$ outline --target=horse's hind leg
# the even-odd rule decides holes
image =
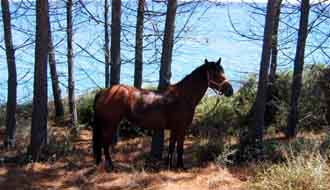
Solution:
[[[103,145],[105,158],[105,162],[106,166],[105,166],[108,171],[114,170],[113,169],[113,165],[112,160],[110,156],[109,145],[111,144],[107,143],[104,143]]]
[[[166,165],[170,168],[172,168],[173,153],[175,148],[176,138],[176,134],[175,130],[171,130],[170,135],[170,140],[169,145],[168,156],[166,161]]]
[[[117,124],[106,127],[103,133],[104,134],[103,139],[103,145],[105,161],[105,166],[108,171],[114,170],[113,169],[113,163],[110,154],[110,150],[108,149],[113,147],[109,145],[113,145],[114,141],[114,134],[116,134],[117,128]]]

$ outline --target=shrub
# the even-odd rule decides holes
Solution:
[[[321,157],[319,153],[311,154],[311,152],[309,157],[298,155],[300,156],[293,156],[287,159],[286,163],[274,165],[267,169],[263,171],[258,173],[254,178],[248,181],[248,189],[255,190],[282,190],[286,189],[295,190],[326,190],[330,189],[330,168],[326,160]]]
[[[201,131],[205,128],[214,127],[220,129],[222,130],[220,131],[226,131],[229,127],[233,125],[236,120],[236,114],[234,111],[232,104],[232,99],[230,98],[221,98],[215,96],[211,96],[209,97],[205,97],[197,107],[196,109],[195,120],[195,124]]]
[[[88,93],[80,97],[79,98],[77,102],[77,110],[78,120],[80,124],[88,124],[93,116],[94,109],[93,111],[94,98],[96,93],[95,91]]]
[[[149,135],[149,130],[147,129],[132,125],[129,121],[125,120],[123,120],[119,125],[118,127],[119,133],[121,137],[133,137]]]
[[[315,65],[311,66],[307,65],[304,69],[303,79],[301,92],[299,100],[299,110],[298,121],[299,119],[298,127],[300,130],[319,130],[328,125],[327,124],[325,118],[327,108],[326,107],[324,93],[321,88],[319,81],[322,74],[327,71],[323,65]],[[287,125],[287,120],[289,108],[289,101],[291,89],[292,72],[285,72],[279,74],[275,84],[276,88],[278,88],[279,96],[278,95],[279,100],[278,103],[279,111],[276,116],[276,120],[274,126],[279,130],[283,131]]]
[[[42,156],[42,160],[56,160],[64,156],[68,155],[74,151],[73,139],[74,137],[71,133],[73,132],[69,131],[73,129],[65,129],[64,131],[62,130],[63,131],[50,130],[49,133],[48,138],[48,142],[45,148],[43,149],[45,150]]]
[[[286,144],[281,145],[281,153],[285,158],[295,156],[307,154],[307,157],[311,152],[315,153],[316,152],[318,153],[320,149],[320,140],[301,138],[297,138],[292,141]]]
[[[201,163],[209,161],[214,160],[224,151],[224,141],[220,139],[222,139],[223,138],[218,138],[218,140],[213,139],[212,141],[210,138],[203,138],[205,139],[201,139],[198,143],[193,146],[193,159]]]
[[[284,156],[282,153],[281,145],[276,141],[274,140],[266,140],[261,143],[254,144],[246,143],[247,144],[241,143],[241,142],[233,147],[233,149],[236,149],[235,153],[232,158],[234,163],[238,164],[263,161],[272,162],[276,163],[281,162],[284,160]]]
[[[225,145],[222,152],[216,157],[215,162],[218,167],[221,167],[230,165],[234,164],[234,160],[233,159],[237,151],[237,149],[233,149],[233,148],[227,145]]]
[[[319,147],[321,155],[329,160],[330,160],[330,137],[328,134],[326,137],[320,145],[320,149]]]

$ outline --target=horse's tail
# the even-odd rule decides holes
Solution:
[[[93,143],[93,150],[94,158],[96,162],[96,164],[99,164],[101,162],[102,152],[101,132],[101,130],[97,116],[96,111],[96,102],[101,93],[99,92],[97,92],[94,99],[93,110],[94,110],[94,114],[92,123],[93,133],[92,139]]]

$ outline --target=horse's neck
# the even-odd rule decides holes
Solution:
[[[207,78],[203,76],[202,77],[203,73],[192,73],[181,81],[175,85],[178,88],[180,96],[187,102],[189,102],[193,107],[197,106],[197,105],[203,97],[208,87],[207,80]],[[194,76],[197,74],[202,75],[200,76]]]

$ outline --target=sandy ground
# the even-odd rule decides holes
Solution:
[[[74,142],[74,150],[67,155],[60,158],[52,159],[46,162],[23,164],[22,165],[1,163],[0,168],[0,190],[29,189],[41,189],[45,190],[62,189],[69,189],[73,190],[80,189],[97,189],[126,190],[149,189],[174,190],[179,189],[188,190],[202,190],[206,189],[219,190],[243,190],[245,182],[249,176],[248,168],[219,168],[213,163],[208,163],[202,164],[192,162],[190,146],[195,142],[189,139],[185,145],[186,150],[184,159],[185,165],[188,169],[184,171],[168,170],[161,163],[157,170],[146,168],[147,153],[150,145],[150,139],[145,137],[136,138],[120,141],[116,148],[116,152],[113,158],[115,166],[115,170],[110,173],[106,172],[103,165],[96,167],[93,160],[91,148],[91,134],[89,130],[82,130],[80,136]],[[16,150],[8,151],[2,148],[0,151],[0,157],[14,155],[27,144],[26,139],[19,141]],[[3,131],[0,131],[0,141],[3,142]],[[63,130],[62,127],[56,130]]]

